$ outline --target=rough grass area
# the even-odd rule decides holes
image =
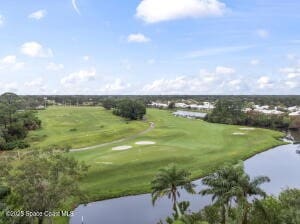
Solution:
[[[112,115],[112,112],[106,110],[101,107],[51,107],[46,110],[40,111],[38,115],[42,122],[42,129],[34,132],[30,132],[28,140],[33,146],[45,147],[51,145],[67,145],[76,148],[95,145],[130,136],[149,128],[149,123],[137,121],[127,121],[122,118]]]

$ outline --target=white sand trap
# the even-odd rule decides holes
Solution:
[[[235,132],[231,134],[235,135],[245,135],[245,133],[239,132]]]
[[[116,146],[118,147],[113,147],[112,150],[117,151],[127,150],[132,148],[132,146]]]
[[[136,145],[152,145],[156,144],[156,142],[150,141],[138,141],[140,142],[135,142]]]
[[[97,163],[107,165],[112,165],[114,163],[110,162],[95,162]]]
[[[238,128],[241,130],[255,130],[255,128],[249,128],[245,127],[247,128]]]

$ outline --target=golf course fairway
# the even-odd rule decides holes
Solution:
[[[86,107],[72,108],[54,107],[38,113],[43,122],[43,130],[31,133],[29,139],[35,139],[33,145],[42,146],[56,144],[68,144],[74,147],[84,147],[113,141],[121,138],[133,136],[121,142],[109,144],[101,147],[75,152],[69,152],[68,155],[86,163],[90,166],[87,174],[80,183],[82,189],[87,196],[87,202],[134,194],[150,192],[150,181],[159,169],[171,163],[175,163],[179,166],[191,171],[193,179],[206,175],[226,163],[233,163],[250,157],[259,152],[284,143],[278,139],[284,135],[275,131],[257,128],[249,129],[236,126],[208,123],[204,121],[187,119],[173,116],[170,111],[154,109],[147,109],[146,121],[132,121],[128,122],[99,107]],[[149,127],[149,122],[153,122],[155,126],[152,130],[140,135],[136,135]],[[77,131],[70,131],[73,127]]]

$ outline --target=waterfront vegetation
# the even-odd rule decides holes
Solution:
[[[202,179],[202,182],[205,188],[199,192],[195,192],[191,182],[188,182],[185,178],[188,171],[184,170],[178,170],[174,164],[167,167],[158,172],[152,182],[152,196],[153,200],[157,200],[157,195],[162,196],[169,194],[169,199],[172,199],[174,213],[170,216],[166,218],[166,222],[160,220],[159,224],[167,223],[170,224],[298,224],[300,221],[300,189],[287,189],[281,192],[279,197],[269,196],[263,191],[260,185],[271,180],[266,176],[260,176],[250,179],[249,175],[245,173],[243,163],[240,162],[235,165],[227,165],[219,169],[215,172]],[[181,185],[188,186],[187,191],[194,194],[197,193],[203,195],[210,195],[212,199],[212,204],[205,207],[201,210],[192,213],[188,211],[189,205],[189,201],[180,201],[180,194],[176,194]]]
[[[15,202],[20,201],[20,206],[26,205],[30,209],[31,202],[20,195],[25,190],[19,186],[16,181],[21,181],[25,174],[31,170],[42,178],[41,182],[47,185],[47,188],[53,186],[56,190],[73,180],[78,183],[79,189],[70,189],[74,192],[82,192],[85,197],[75,197],[71,196],[64,202],[56,200],[57,204],[52,203],[50,208],[70,208],[79,203],[142,193],[151,192],[151,181],[158,171],[171,163],[175,163],[177,168],[173,170],[174,176],[177,172],[182,174],[182,178],[174,179],[174,186],[180,183],[184,184],[193,179],[205,176],[217,170],[225,164],[235,164],[240,160],[244,160],[258,153],[283,143],[280,139],[284,134],[280,132],[271,130],[258,128],[250,129],[242,126],[212,123],[201,120],[195,120],[177,117],[173,116],[170,110],[148,109],[144,119],[139,121],[125,118],[114,115],[111,110],[107,110],[102,107],[76,107],[54,106],[37,112],[38,119],[42,121],[42,127],[29,133],[25,140],[32,146],[28,149],[23,149],[21,155],[18,150],[0,155],[11,165],[11,170],[2,169],[1,178],[1,206],[10,206],[12,196],[7,196],[11,190]],[[36,201],[42,200],[45,195],[38,194],[39,190],[34,188],[40,185],[35,185],[32,189],[30,198]],[[84,170],[84,175],[76,174],[74,170],[80,167],[75,164],[86,164],[88,168]],[[30,155],[36,151],[42,159],[43,163]],[[157,198],[164,191],[157,184],[156,192]],[[184,203],[178,204],[176,210],[185,208],[189,205]],[[126,150],[112,150],[120,146],[131,146]],[[62,148],[72,149],[67,153],[57,150]],[[51,157],[42,155],[49,155],[49,148],[53,148]],[[69,164],[69,168],[63,167],[64,160]],[[153,144],[135,144],[138,142],[150,142]],[[67,219],[57,219],[56,223],[63,222]],[[56,160],[63,152],[61,161]],[[190,172],[180,172],[185,169]],[[171,187],[171,193],[176,189]],[[186,185],[189,191],[191,186]],[[79,148],[96,146],[91,148]],[[59,172],[57,177],[55,170]]]
[[[156,171],[173,161],[181,167],[190,170],[193,179],[203,176],[213,171],[226,162],[234,163],[241,159],[245,159],[257,153],[282,143],[279,139],[284,135],[279,132],[264,129],[246,130],[241,130],[242,126],[234,126],[208,123],[201,120],[191,120],[183,118],[174,117],[169,111],[153,109],[147,109],[146,121],[126,121],[101,108],[87,107],[53,107],[39,113],[44,125],[42,130],[32,133],[34,135],[47,135],[42,141],[31,143],[37,146],[45,146],[55,144],[65,144],[66,140],[71,143],[81,141],[72,147],[85,146],[106,142],[116,140],[127,136],[129,139],[123,142],[83,151],[70,152],[69,156],[84,162],[90,166],[88,174],[81,182],[81,187],[88,197],[88,201],[103,199],[151,191],[149,183]],[[111,127],[123,134],[116,135],[114,131],[106,138],[102,137],[105,132],[105,127]],[[129,145],[131,149],[123,151],[113,151],[112,146]],[[136,135],[149,127],[149,122],[155,122],[155,128],[149,132],[142,135]],[[152,145],[135,145],[136,141],[151,141],[157,143]],[[104,129],[97,129],[103,122],[107,122]],[[70,132],[69,129],[76,127],[78,131]],[[91,136],[81,135],[84,133],[95,133]],[[233,135],[240,132],[246,135]],[[87,128],[82,130],[82,126]]]

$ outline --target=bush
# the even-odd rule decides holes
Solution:
[[[141,120],[146,113],[146,108],[144,104],[138,101],[135,101],[127,99],[125,100],[119,101],[116,106],[116,107],[113,112],[115,115],[119,116],[132,120]]]
[[[109,110],[115,107],[116,105],[116,104],[115,100],[108,98],[109,99],[105,99],[102,103],[102,105],[105,109]]]
[[[7,142],[6,144],[2,145],[3,148],[1,149],[0,147],[0,150],[12,150],[16,148],[22,149],[27,148],[30,146],[27,142],[19,140],[14,140],[16,141]]]
[[[0,200],[3,199],[10,194],[10,188],[4,186],[0,186]]]

